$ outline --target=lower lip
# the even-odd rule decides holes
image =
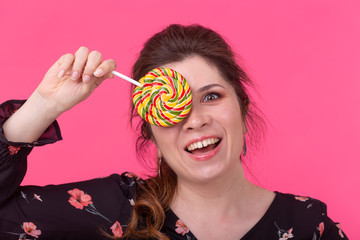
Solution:
[[[187,152],[188,155],[192,158],[197,161],[206,161],[212,158],[219,152],[222,141],[214,148],[214,149],[208,152],[201,154],[194,154]]]

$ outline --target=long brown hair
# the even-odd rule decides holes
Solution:
[[[201,56],[216,67],[227,81],[232,85],[237,95],[242,115],[249,133],[261,128],[261,118],[253,109],[248,92],[244,86],[253,84],[242,68],[237,64],[234,53],[231,48],[219,34],[212,30],[199,25],[182,26],[182,25],[175,24],[169,26],[160,32],[151,37],[146,43],[133,67],[133,79],[140,79],[149,71],[157,67],[165,65],[169,63],[182,61],[188,57],[194,55]],[[169,209],[177,187],[177,176],[173,171],[166,163],[166,161],[162,161],[161,166],[157,165],[161,170],[161,178],[159,175],[146,179],[145,184],[139,184],[136,195],[136,199],[131,220],[125,233],[124,238],[140,239],[169,239],[166,235],[160,232],[165,220],[165,211]],[[143,120],[139,122],[138,128],[140,134],[137,140],[137,149],[139,154],[143,155],[143,149],[147,149],[150,141],[154,140],[151,129],[148,123]],[[131,110],[131,121],[139,115],[132,105]]]

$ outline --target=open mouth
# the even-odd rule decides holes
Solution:
[[[201,154],[206,153],[211,151],[217,147],[221,141],[221,139],[219,138],[208,138],[201,141],[198,141],[191,144],[186,147],[185,150],[186,151],[192,154]]]

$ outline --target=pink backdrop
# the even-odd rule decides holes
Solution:
[[[273,0],[219,1],[162,1],[158,0],[146,1],[133,0],[79,1],[70,0],[54,1],[15,1],[0,1],[0,55],[1,77],[0,100],[27,98],[37,85],[50,65],[62,54],[74,51],[82,45],[102,52],[105,58],[114,58],[117,62],[119,71],[127,75],[144,41],[154,33],[171,23],[191,24],[198,23],[212,28],[222,34],[242,57],[249,73],[257,84],[259,94],[255,98],[268,120],[269,128],[264,146],[250,161],[249,165],[259,184],[272,190],[313,196],[327,203],[329,214],[333,219],[341,222],[344,230],[351,239],[360,239],[359,227],[360,167],[360,113],[359,109],[360,75],[360,4],[356,1],[317,1],[309,0],[301,1]],[[29,159],[29,169],[23,184],[46,185],[89,179],[127,170],[143,174],[148,172],[137,163],[134,147],[134,134],[128,125],[129,84],[119,79],[106,81],[92,97],[59,118],[64,141],[34,150]]]

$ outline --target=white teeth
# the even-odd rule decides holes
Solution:
[[[217,138],[208,138],[208,139],[190,144],[187,148],[188,151],[193,151],[193,150],[202,148],[210,145],[213,144],[217,143],[220,140]]]

